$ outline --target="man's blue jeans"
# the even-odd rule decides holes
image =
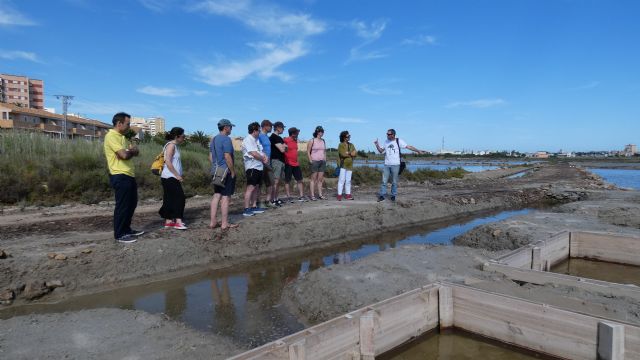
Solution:
[[[383,169],[382,179],[382,183],[380,189],[379,195],[384,197],[387,192],[387,183],[390,176],[392,183],[391,191],[391,195],[395,197],[397,194],[397,184],[399,173],[400,165],[385,165]]]

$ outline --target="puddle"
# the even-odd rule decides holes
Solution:
[[[640,267],[636,266],[619,264],[575,258],[571,258],[553,266],[551,272],[566,274],[574,276],[623,284],[632,284],[640,286]]]
[[[514,179],[522,177],[526,175],[530,174],[531,171],[529,170],[525,171],[523,171],[506,177],[506,179]]]
[[[553,359],[553,358],[517,347],[489,339],[463,331],[456,330],[442,333],[435,330],[414,341],[397,349],[376,358],[378,360],[400,360],[451,359],[482,359],[505,360],[546,359]]]
[[[454,223],[450,221],[377,234],[362,240],[329,248],[299,253],[282,258],[258,262],[245,266],[224,270],[208,271],[182,278],[79,297],[55,304],[37,304],[18,306],[0,311],[0,319],[33,313],[57,312],[109,307],[142,310],[151,313],[162,313],[195,329],[214,333],[229,337],[242,346],[255,347],[301,330],[305,327],[280,304],[281,293],[285,286],[305,273],[321,267],[339,263],[347,263],[374,253],[407,244],[450,244],[453,238],[479,225],[529,213],[532,209],[488,213],[460,218]]]

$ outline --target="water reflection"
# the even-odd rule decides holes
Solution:
[[[248,268],[236,268],[231,270],[207,272],[178,279],[118,290],[101,294],[75,298],[59,304],[15,307],[0,313],[1,318],[36,312],[54,312],[104,307],[114,307],[143,310],[152,313],[163,313],[173,319],[184,322],[195,329],[212,332],[227,336],[244,346],[253,347],[269,342],[305,328],[280,302],[283,288],[303,274],[333,264],[347,264],[368,255],[406,244],[449,244],[454,237],[482,224],[528,213],[530,209],[514,211],[505,211],[492,216],[477,218],[460,219],[458,224],[444,223],[410,228],[383,233],[344,245],[297,254],[284,258],[255,263]]]

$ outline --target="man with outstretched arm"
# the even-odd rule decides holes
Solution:
[[[393,129],[389,129],[386,134],[387,138],[382,147],[377,138],[374,143],[378,151],[385,154],[385,162],[382,175],[382,182],[378,198],[378,201],[384,201],[387,191],[387,184],[390,177],[392,183],[390,200],[395,202],[397,194],[397,185],[401,160],[401,149],[408,149],[419,154],[423,154],[427,152],[418,149],[408,144],[400,138],[396,138],[396,131]]]

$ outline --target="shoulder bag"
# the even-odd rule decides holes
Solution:
[[[402,173],[406,168],[406,162],[402,156],[401,148],[399,144],[399,140],[400,139],[396,138],[396,142],[397,144],[400,157],[400,166],[399,170],[398,175],[402,174]]]
[[[229,171],[228,167],[223,167],[218,165],[217,152],[215,144],[215,138],[218,136],[214,136],[213,141],[212,139],[213,144],[214,156],[215,165],[212,170],[211,179],[211,184],[215,186],[221,187],[225,187],[225,181]]]

